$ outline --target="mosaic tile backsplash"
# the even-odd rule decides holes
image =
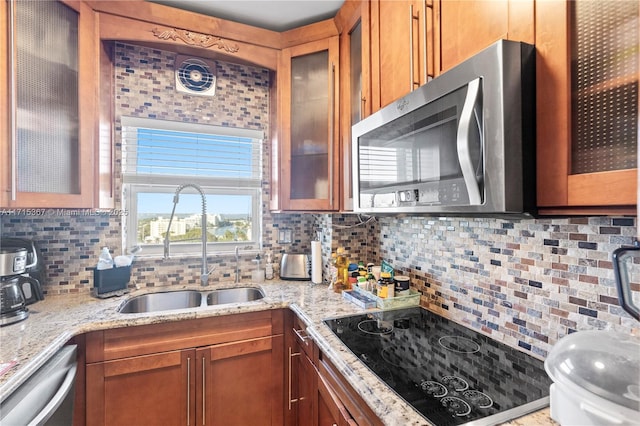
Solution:
[[[538,357],[544,357],[559,338],[575,330],[608,329],[639,334],[638,324],[618,306],[610,254],[614,249],[633,242],[636,232],[635,218],[603,217],[513,220],[480,218],[437,218],[414,216],[374,218],[350,214],[274,214],[269,212],[269,141],[265,139],[263,185],[263,251],[272,251],[276,267],[283,252],[310,252],[310,242],[320,230],[325,271],[331,253],[342,245],[351,259],[375,262],[388,261],[401,273],[411,277],[413,287],[421,291],[423,306]],[[175,53],[118,43],[116,47],[116,117],[127,115],[245,127],[264,130],[268,135],[268,70],[217,61],[218,84],[216,98],[211,99],[175,93],[172,82]],[[47,270],[46,293],[90,292],[93,270],[101,246],[109,246],[115,255],[121,254],[123,234],[120,216],[99,216],[51,216],[36,218],[24,216],[0,216],[0,235],[32,238],[41,246]],[[199,257],[167,260],[139,258],[133,266],[131,285],[159,285],[197,283],[199,279]],[[210,265],[215,266],[210,282],[236,280],[234,255],[210,255]],[[240,279],[250,279],[254,255],[244,254],[240,259]],[[282,228],[291,229],[293,238],[292,244],[280,244],[277,231]],[[116,171],[119,172],[120,141],[116,138]]]
[[[613,250],[623,245],[631,245],[636,237],[635,218],[595,217],[551,219],[509,220],[481,218],[462,218],[380,217],[380,255],[402,273],[410,275],[413,286],[422,292],[422,304],[432,310],[533,354],[544,358],[559,338],[576,330],[607,329],[630,333],[640,333],[639,324],[618,306],[611,256]],[[634,284],[634,290],[640,291],[638,284]]]

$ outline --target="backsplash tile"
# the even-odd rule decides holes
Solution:
[[[634,218],[592,217],[514,220],[478,218],[381,217],[380,222],[380,256],[402,273],[411,277],[413,286],[422,292],[422,304],[444,316],[464,323],[512,346],[517,346],[543,357],[559,338],[576,330],[593,329],[608,329],[631,333],[640,333],[637,323],[618,306],[611,256],[613,251],[622,245],[631,245],[635,239],[636,227]]]

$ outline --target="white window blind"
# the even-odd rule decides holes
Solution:
[[[208,125],[129,117],[122,117],[123,182],[133,184],[177,184],[187,182],[222,188],[259,188],[261,183],[261,145],[263,134],[259,131]]]
[[[122,162],[123,196],[128,214],[124,229],[127,246],[142,245],[146,255],[158,255],[162,253],[162,245],[173,204],[175,190],[180,184],[190,183],[199,185],[204,190],[207,207],[207,221],[208,245],[212,251],[228,251],[239,245],[250,246],[261,245],[261,208],[262,132],[251,130],[144,118],[122,117]],[[172,254],[191,254],[200,252],[201,227],[199,218],[201,202],[199,195],[188,188],[181,195],[175,211],[176,216],[172,224]]]

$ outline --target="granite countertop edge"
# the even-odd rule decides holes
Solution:
[[[429,425],[430,423],[379,379],[341,342],[323,322],[324,319],[350,315],[367,311],[345,301],[339,294],[328,291],[326,285],[275,280],[257,284],[249,282],[237,283],[214,283],[207,287],[174,285],[138,289],[127,295],[105,299],[96,299],[87,294],[70,294],[50,296],[43,301],[30,305],[30,315],[27,320],[0,328],[0,371],[4,370],[0,375],[0,401],[4,400],[73,337],[88,332],[130,326],[142,325],[284,308],[290,308],[306,324],[308,333],[319,347],[385,424]],[[259,301],[143,314],[121,314],[116,311],[129,297],[148,292],[190,289],[206,292],[219,288],[227,288],[235,286],[260,286],[265,294],[265,298]],[[554,425],[547,408],[511,421],[506,425]]]

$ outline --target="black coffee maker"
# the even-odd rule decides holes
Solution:
[[[33,241],[25,239],[13,238],[0,238],[0,288],[2,299],[0,310],[0,326],[10,324],[28,318],[28,305],[44,299],[44,294],[42,288],[44,281],[44,270],[41,252]]]

